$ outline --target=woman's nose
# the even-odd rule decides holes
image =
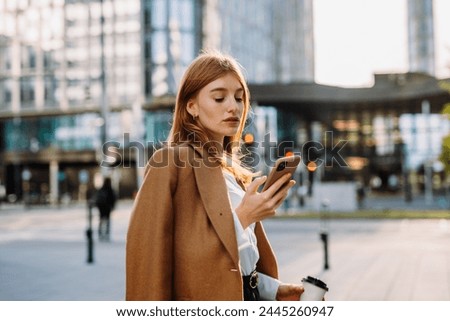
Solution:
[[[238,111],[239,110],[239,106],[235,99],[234,100],[234,96],[233,98],[229,100],[231,102],[228,104],[228,108],[227,111],[231,113],[232,112],[234,113]]]

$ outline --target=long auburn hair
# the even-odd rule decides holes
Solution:
[[[239,179],[245,184],[251,182],[252,173],[239,161],[240,157],[240,148],[241,138],[250,106],[250,97],[249,90],[240,65],[234,58],[218,51],[212,51],[208,50],[201,53],[188,67],[182,78],[179,89],[177,94],[172,126],[168,139],[168,145],[176,145],[188,142],[205,146],[210,140],[207,130],[188,112],[187,107],[189,100],[194,98],[199,94],[200,90],[213,81],[228,74],[231,74],[236,77],[243,89],[243,110],[238,130],[234,136],[226,136],[222,143],[225,156],[221,152],[216,154],[209,148],[209,153],[219,161],[221,165],[229,170]]]

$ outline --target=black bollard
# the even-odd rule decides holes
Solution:
[[[324,250],[324,270],[328,270],[329,269],[328,258],[328,233],[324,232],[321,232],[320,235],[321,241],[323,242]]]
[[[321,226],[320,233],[320,238],[323,243],[324,251],[324,270],[328,270],[329,269],[328,256],[328,229],[329,231],[328,224],[328,209],[330,204],[329,203],[328,199],[324,199],[323,201],[322,199],[322,209],[320,215],[320,222]]]
[[[88,249],[87,262],[88,264],[92,264],[94,261],[93,249],[94,245],[93,239],[92,220],[92,210],[93,204],[90,202],[88,202],[88,227],[86,231],[87,243],[87,251]]]

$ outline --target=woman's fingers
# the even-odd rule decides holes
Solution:
[[[236,212],[243,227],[245,228],[252,223],[274,215],[276,210],[282,203],[286,197],[289,189],[295,184],[294,180],[289,181],[290,174],[287,174],[278,180],[268,189],[264,192],[258,193],[259,187],[265,183],[267,179],[267,176],[258,177],[248,186],[247,191],[242,201],[236,209]]]
[[[260,186],[264,184],[267,178],[267,176],[262,176],[253,180],[249,186],[248,185],[247,192],[253,193],[256,193]]]
[[[279,207],[288,195],[288,190],[296,183],[294,180],[290,180],[288,184],[280,189],[273,197],[272,199],[275,201],[275,205],[274,207],[275,209]]]
[[[276,296],[276,300],[287,301],[298,301],[304,291],[304,289],[302,286],[294,284],[281,284],[278,289]]]
[[[291,176],[291,174],[285,174],[280,178],[265,191],[264,193],[266,193],[269,198],[272,198],[282,187],[282,186],[288,182]],[[286,185],[285,188],[287,187]],[[292,186],[288,187],[289,188]]]

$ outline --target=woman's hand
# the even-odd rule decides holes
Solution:
[[[265,176],[255,179],[249,186],[241,202],[236,209],[236,213],[244,229],[254,222],[260,221],[275,214],[275,210],[280,206],[288,194],[288,190],[295,184],[295,180],[290,180],[291,174],[285,174],[273,184],[265,191],[261,193],[258,192],[258,188],[266,181],[267,177]],[[286,183],[286,187],[282,185]]]
[[[297,301],[299,300],[301,295],[304,291],[304,289],[302,286],[294,284],[281,284],[278,288],[278,290],[276,296],[276,300],[281,301]]]

